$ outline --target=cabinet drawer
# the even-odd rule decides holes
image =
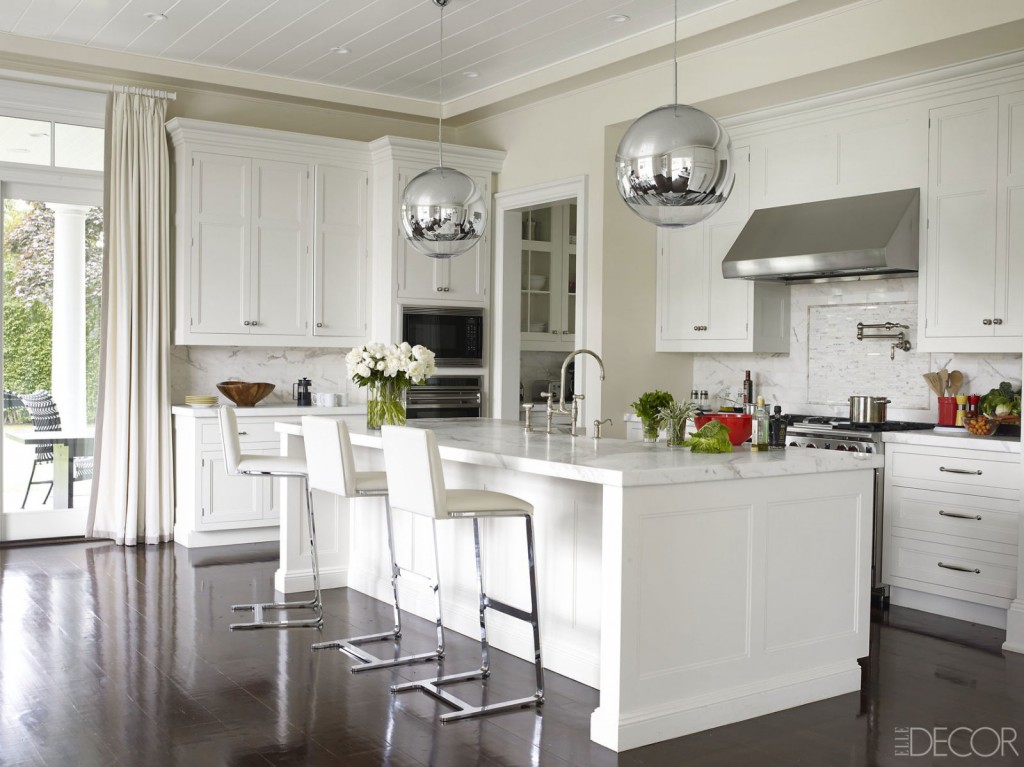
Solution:
[[[275,430],[273,421],[262,421],[254,422],[250,419],[238,418],[239,438],[241,444],[264,442],[278,442],[280,435]],[[219,423],[215,420],[210,423],[202,423],[201,428],[201,441],[203,445],[221,445],[221,439]]]
[[[971,546],[983,548],[986,541],[1017,547],[1018,541],[1018,514],[1013,501],[952,493],[897,487],[892,489],[886,503],[887,520],[893,527],[951,535],[972,540]]]
[[[912,539],[893,535],[890,540],[890,545],[885,555],[886,564],[885,575],[997,597],[1012,599],[1016,592],[1017,557],[1013,556]]]
[[[963,455],[939,454],[924,452],[898,450],[889,453],[886,471],[891,483],[895,485],[906,484],[912,486],[917,482],[940,483],[945,486],[956,485],[967,491],[983,495],[992,490],[1010,491],[1015,494],[1019,494],[1021,482],[1020,477],[1020,464],[1016,456],[1006,456],[1009,460]],[[1005,497],[1005,492],[996,494]]]

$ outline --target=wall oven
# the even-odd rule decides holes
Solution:
[[[407,419],[478,417],[482,415],[482,382],[480,376],[435,376],[427,379],[423,385],[409,387],[407,391]]]
[[[440,367],[484,367],[484,335],[483,310],[471,308],[449,308],[404,306],[402,320],[403,340],[413,345],[421,344],[434,352],[436,364]]]

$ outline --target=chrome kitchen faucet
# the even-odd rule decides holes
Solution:
[[[593,351],[588,349],[579,349],[568,354],[561,366],[559,402],[558,407],[554,408],[552,404],[553,395],[550,391],[541,394],[547,399],[546,414],[546,430],[550,435],[552,426],[552,417],[555,413],[571,415],[571,425],[570,436],[578,436],[577,429],[577,422],[579,415],[579,407],[578,402],[586,398],[581,394],[574,394],[570,411],[565,409],[566,374],[568,366],[574,357],[581,354],[588,354],[594,357],[600,368],[600,380],[605,380],[605,369],[601,357]]]

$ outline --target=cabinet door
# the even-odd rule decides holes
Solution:
[[[316,170],[314,268],[314,336],[350,339],[354,345],[363,341],[366,333],[367,297],[367,246],[366,237],[368,173],[349,168],[319,165]]]
[[[704,338],[704,328],[708,326],[709,279],[707,255],[704,249],[704,224],[681,229],[659,228],[657,233],[659,249],[658,275],[660,307],[660,340],[691,340]]]
[[[195,333],[246,333],[249,328],[242,323],[250,318],[248,277],[251,227],[251,159],[228,155],[197,153],[193,156],[191,180],[192,185],[190,297],[190,330]]]
[[[222,451],[210,451],[202,453],[201,507],[199,529],[217,529],[252,526],[254,522],[275,518],[275,480],[268,477],[231,476],[226,473]],[[255,454],[277,454],[273,448],[257,449],[247,447],[245,451]]]
[[[996,336],[1024,336],[1024,298],[1020,289],[1024,282],[1024,91],[1000,98],[998,193],[996,288],[994,318],[1003,321],[994,327]]]
[[[745,146],[733,149],[733,159],[735,167],[735,181],[732,193],[723,207],[705,223],[705,244],[709,286],[708,290],[707,329],[702,336],[712,340],[742,340],[748,337],[749,324],[750,298],[753,287],[749,281],[740,279],[725,279],[722,274],[722,263],[749,217],[749,151]]]
[[[965,339],[966,346],[944,344],[942,348],[949,351],[972,350],[971,337],[992,336],[995,287],[997,146],[998,98],[988,98],[930,111],[928,224],[925,335],[929,339]]]
[[[439,260],[435,266],[438,271],[437,283],[443,287],[442,297],[447,300],[456,300],[462,303],[483,303],[486,297],[487,288],[489,251],[489,238],[485,235],[474,248],[459,256]]]
[[[250,307],[250,333],[256,335],[304,335],[308,332],[309,252],[308,244],[310,217],[309,195],[310,175],[309,166],[297,163],[263,160],[253,160],[253,246],[250,275],[252,296]]]
[[[398,249],[397,270],[397,298],[433,301],[442,297],[444,285],[439,281],[435,267],[438,260],[424,255],[411,246],[407,239],[399,218],[402,194],[409,182],[420,172],[414,169],[403,169],[398,176],[398,199],[395,210]]]

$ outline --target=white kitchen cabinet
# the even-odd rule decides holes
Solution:
[[[750,215],[750,165],[748,148],[740,147],[732,152],[737,173],[734,188],[727,202],[718,212],[701,224],[682,229],[658,228],[657,306],[658,322],[657,351],[713,352],[789,352],[789,286],[722,277],[721,263]]]
[[[366,341],[369,309],[368,246],[369,154],[367,144],[177,118],[167,124],[174,146],[176,193],[175,265],[175,343],[200,345],[299,346],[350,346]]]
[[[1024,148],[1024,93],[1015,93],[932,109],[929,114],[929,183],[927,237],[927,258],[923,266],[920,347],[921,351],[1018,352],[1024,327],[1024,303],[1019,293],[1024,274],[1024,165],[1020,158]]]
[[[1019,454],[984,450],[887,443],[883,519],[883,581],[891,586],[893,603],[993,625],[1005,625],[1005,611],[1016,592],[1019,511]]]
[[[359,345],[367,337],[369,266],[367,239],[368,171],[360,169],[319,164],[316,169],[315,240],[313,264],[313,335],[318,338],[329,338],[351,345]]]
[[[194,547],[277,540],[279,520],[278,503],[280,480],[275,478],[229,476],[225,470],[219,423],[217,417],[195,417],[188,411],[174,415],[175,505],[174,540],[187,547]],[[274,422],[282,417],[248,415],[245,410],[238,410],[239,439],[244,453],[279,455],[279,436],[274,430]]]
[[[572,204],[560,204],[523,213],[524,233],[521,258],[521,350],[572,351],[575,347],[576,291],[576,245],[575,240],[576,206]]]
[[[414,249],[402,233],[399,216],[401,191],[399,197],[394,222],[401,240],[398,257],[398,274],[397,297],[409,302],[472,305],[484,305],[487,301],[490,255],[489,237],[485,234],[474,248],[458,256],[443,259],[431,258]],[[419,168],[407,166],[400,171],[398,188],[402,191],[415,176],[434,165]],[[487,177],[480,175],[468,174],[478,186],[484,199],[490,200],[490,184]]]

